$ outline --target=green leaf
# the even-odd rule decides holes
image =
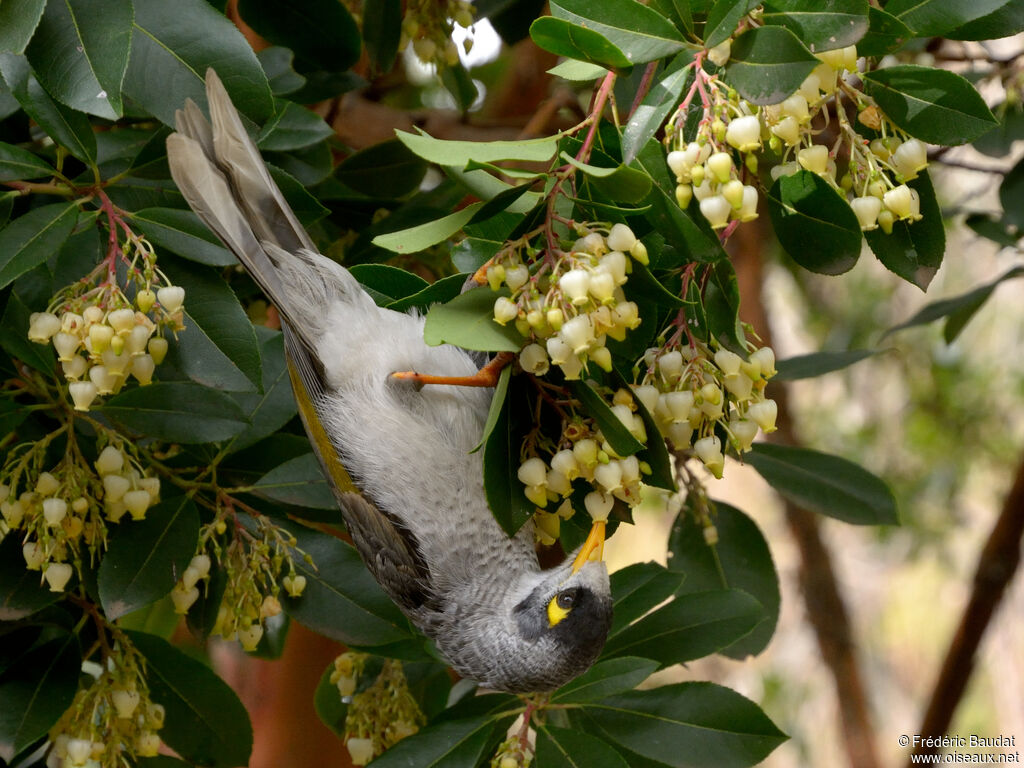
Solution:
[[[395,301],[417,293],[429,286],[428,282],[420,276],[406,270],[384,264],[360,264],[352,267],[350,272],[377,302],[379,306],[385,306]]]
[[[27,180],[53,176],[54,172],[53,167],[32,153],[10,144],[0,142],[0,181]]]
[[[704,528],[693,514],[678,515],[669,537],[669,567],[687,574],[683,589],[685,594],[725,588],[742,590],[758,601],[762,610],[758,622],[750,633],[719,651],[725,655],[738,659],[757,654],[766,648],[774,632],[779,617],[780,601],[779,581],[768,545],[756,523],[740,510],[722,502],[714,502],[712,520],[718,535],[717,545],[709,546],[704,535]]]
[[[185,330],[178,335],[177,352],[182,368],[193,381],[210,387],[232,391],[252,391],[259,387],[261,380],[261,365],[259,347],[253,326],[233,291],[219,275],[212,271],[187,262],[167,259],[161,263],[162,270],[174,283],[185,289],[184,317]]]
[[[430,724],[415,734],[400,741],[374,760],[374,768],[461,768],[478,765],[491,739],[491,735],[496,727],[496,719],[491,717],[478,717]]]
[[[447,343],[467,349],[482,351],[501,351],[518,352],[524,341],[514,327],[498,325],[493,318],[494,303],[498,295],[485,285],[465,292],[446,304],[432,306],[426,316],[424,331],[424,341],[431,346]]]
[[[15,358],[48,376],[53,375],[55,364],[55,355],[52,344],[41,345],[29,341],[26,334],[32,311],[16,288],[9,294],[0,324],[0,346]]]
[[[256,142],[263,151],[287,151],[305,148],[318,143],[335,134],[333,130],[320,116],[308,109],[293,102],[282,99],[275,99],[275,113],[264,125]]]
[[[444,217],[406,229],[376,236],[372,241],[374,245],[398,253],[414,253],[446,240],[461,230],[473,217],[478,210],[483,207],[484,202],[476,202]]]
[[[239,14],[260,35],[276,45],[284,46],[294,51],[297,60],[307,69],[337,72],[345,71],[358,60],[361,49],[361,40],[358,26],[344,5],[334,0],[239,0]]]
[[[764,443],[757,443],[744,459],[767,480],[769,484],[785,498],[796,505],[852,524],[869,525],[899,525],[899,516],[894,496],[886,484],[879,478],[859,465],[839,457],[804,448]]]
[[[1024,104],[1003,102],[995,108],[995,112],[999,119],[999,125],[981,136],[973,142],[973,147],[987,156],[995,158],[1001,158],[1011,153],[1014,142],[1020,139],[1024,139]]]
[[[115,120],[121,117],[123,108],[121,90],[132,41],[133,0],[64,0],[60,2],[49,2],[26,53],[40,81],[51,95],[69,107],[106,119]]]
[[[1000,202],[1004,212],[1004,221],[1015,227],[1019,232],[1024,230],[1024,183],[1024,160],[1017,163],[1004,177],[999,190]]]
[[[195,551],[199,533],[199,515],[196,507],[189,497],[179,496],[161,502],[148,509],[144,520],[125,520],[115,527],[109,541],[109,547],[100,565],[98,579],[100,601],[108,619],[114,620],[156,601],[168,594],[188,565]]]
[[[825,4],[819,0],[769,0],[766,4],[762,18],[766,25],[780,25],[790,29],[812,53],[841,48],[855,44],[865,35],[869,26],[868,16],[869,8],[868,0],[831,0]]]
[[[589,0],[552,0],[550,7],[552,16],[597,32],[623,53],[631,65],[655,60],[677,53],[685,45],[679,33],[672,23],[655,10],[633,0],[601,0],[600,4]]]
[[[1002,38],[1018,34],[1024,30],[1024,5],[1014,0],[1005,0],[1005,4],[1000,8],[951,31],[946,36],[952,39],[983,41]]]
[[[78,217],[78,206],[74,203],[63,202],[48,205],[33,209],[24,215],[17,218],[0,231],[0,289],[17,278],[45,261],[60,248],[70,235]]]
[[[260,391],[256,393],[231,393],[231,397],[236,401],[250,422],[232,441],[230,447],[231,452],[241,451],[275,432],[289,422],[298,412],[292,390],[284,351],[283,334],[257,326],[257,336],[260,341],[261,371],[262,377]]]
[[[537,509],[525,496],[523,486],[517,476],[523,432],[523,426],[526,400],[522,396],[523,376],[510,384],[511,392],[505,396],[498,415],[484,444],[483,464],[484,486],[488,505],[495,519],[508,536],[514,536]]]
[[[627,693],[585,706],[583,711],[588,732],[608,739],[644,757],[678,768],[702,768],[713,765],[717,768],[746,768],[760,762],[785,740],[785,736],[755,704],[734,691],[709,683],[689,682]]]
[[[62,633],[57,637],[37,646],[20,657],[0,675],[0,758],[12,764],[16,756],[38,739],[44,736],[71,704],[77,688],[81,662],[81,652],[76,634]]]
[[[732,42],[730,59],[724,70],[725,80],[750,102],[760,105],[777,104],[796,91],[810,72],[820,63],[791,31],[783,27],[766,27],[749,29]]]
[[[1003,247],[1015,247],[1023,235],[1017,228],[1003,219],[984,214],[969,214],[965,219],[964,223],[978,235],[988,239]]]
[[[284,462],[262,476],[253,486],[251,490],[258,495],[276,501],[291,505],[309,508],[337,510],[338,504],[317,459],[313,453],[307,453]]]
[[[847,351],[826,351],[797,356],[777,361],[777,374],[773,377],[773,381],[789,381],[816,377],[845,368],[877,354],[877,350],[851,350]]]
[[[482,431],[481,440],[470,452],[474,453],[480,450],[486,443],[492,434],[501,417],[508,391],[509,381],[511,374],[511,366],[506,366],[501,370],[497,384],[489,406],[488,414]]]
[[[675,58],[653,85],[641,103],[631,114],[623,132],[622,145],[623,162],[628,165],[633,162],[640,151],[662,126],[668,116],[681,102],[683,90],[691,82],[692,71],[689,66],[693,59],[692,53],[684,52]]]
[[[859,55],[875,57],[879,58],[902,47],[915,36],[913,31],[897,18],[884,10],[871,6],[869,10],[869,28],[867,34],[856,44]]]
[[[267,166],[273,180],[277,185],[300,222],[307,229],[327,215],[330,211],[323,205],[307,190],[305,185],[290,173],[268,162]],[[287,155],[278,155],[280,159]]]
[[[927,173],[923,173],[907,184],[919,193],[921,220],[915,222],[899,221],[894,223],[892,233],[886,234],[880,229],[865,232],[864,237],[878,259],[886,268],[925,291],[941,265],[945,251],[945,230],[942,219],[942,213]]]
[[[95,162],[97,150],[96,140],[87,116],[68,108],[52,99],[33,74],[26,57],[12,54],[0,54],[0,71],[9,89],[25,111],[53,140],[79,159],[87,163]],[[3,7],[7,8],[8,4],[4,3]]]
[[[37,27],[47,5],[46,0],[4,0],[0,5],[0,53],[22,54],[28,45]]]
[[[8,535],[0,543],[0,621],[7,622],[19,621],[63,598],[63,593],[50,591],[41,581],[41,572],[27,570],[22,552],[22,536]]]
[[[892,122],[911,135],[931,143],[947,145],[958,145],[973,141],[995,126],[998,122],[974,87],[964,78],[950,71],[914,65],[899,65],[863,74],[865,89]]]
[[[617,571],[611,575],[611,584],[613,599],[614,618],[609,637],[613,637],[626,628],[633,622],[679,592],[686,575],[669,571],[664,567],[653,562],[633,564]]]
[[[417,190],[427,170],[427,164],[396,138],[369,147],[347,157],[335,170],[335,177],[350,188],[367,195],[378,198],[401,197]]]
[[[471,160],[490,163],[506,160],[541,163],[551,160],[556,153],[558,137],[547,137],[523,141],[496,141],[490,142],[452,141],[437,139],[423,133],[419,135],[397,130],[395,135],[410,151],[429,162],[444,166],[465,167]]]
[[[588,82],[603,77],[608,74],[608,69],[599,65],[573,59],[567,59],[547,70],[548,74],[573,82]]]
[[[530,25],[530,35],[534,43],[542,49],[563,57],[581,60],[611,70],[628,69],[633,64],[623,52],[602,35],[586,27],[576,25],[564,20],[548,16],[541,16]]]
[[[770,216],[777,236],[784,249],[800,266],[817,273],[831,275],[841,274],[851,269],[859,258],[861,247],[861,232],[858,220],[847,202],[822,178],[802,169],[795,174],[779,177],[766,195]]]
[[[163,0],[134,0],[135,18],[131,54],[123,85],[124,93],[168,126],[174,126],[174,113],[190,98],[206,110],[205,73],[209,67],[215,68],[236,107],[245,115],[257,123],[263,123],[273,112],[273,102],[268,80],[252,49],[236,26],[203,0],[177,0],[170,4]]]
[[[739,316],[740,296],[737,277],[730,261],[723,260],[713,264],[704,291],[704,307],[706,311],[708,329],[721,345],[744,357],[747,356],[742,323]]]
[[[681,210],[675,199],[671,197],[659,186],[654,185],[645,202],[652,206],[646,218],[675,250],[673,260],[659,260],[658,266],[662,268],[673,268],[692,261],[711,263],[727,257],[717,237],[708,233],[691,218],[689,212]]]
[[[552,694],[551,703],[587,703],[631,690],[641,683],[657,670],[659,663],[653,660],[628,656],[600,661],[587,671]]]
[[[444,303],[452,300],[460,294],[467,278],[465,273],[447,276],[428,285],[421,290],[417,292],[386,304],[387,308],[395,311],[406,312],[413,308],[425,311],[431,306],[437,303]]]
[[[629,768],[628,762],[606,742],[578,730],[559,728],[545,724],[537,729],[536,744],[536,760],[538,765],[547,768]]]
[[[336,683],[331,682],[331,678],[334,672],[334,666],[332,662],[325,670],[315,690],[313,699],[314,707],[320,720],[339,738],[343,738],[345,734],[345,723],[348,712],[348,706],[343,702]]]
[[[441,170],[448,176],[482,200],[489,201],[487,205],[481,208],[474,214],[470,223],[477,224],[502,212],[513,214],[527,214],[539,205],[542,197],[540,192],[527,191],[528,185],[513,186],[483,170],[466,170],[453,166],[443,166]],[[480,167],[476,161],[470,161],[465,168]]]
[[[152,699],[166,710],[165,724],[160,731],[161,740],[187,761],[212,768],[230,768],[248,764],[252,750],[253,734],[248,714],[232,689],[208,667],[177,649],[161,638],[146,633],[128,632],[129,639],[146,659],[147,681]]]
[[[297,538],[299,551],[293,554],[296,572],[306,577],[307,585],[300,598],[282,596],[283,607],[291,618],[318,633],[347,645],[369,647],[410,639],[407,622],[398,609],[387,597],[365,567],[352,546],[332,536],[299,526],[286,526]],[[315,566],[309,564],[302,553],[309,554]]]
[[[894,15],[916,32],[919,37],[927,37],[943,35],[969,22],[995,12],[1008,4],[1008,0],[974,0],[970,3],[959,0],[891,0],[886,6],[886,12]]]
[[[156,207],[143,209],[129,214],[132,224],[153,243],[189,260],[212,266],[229,266],[237,263],[237,258],[222,245],[220,240],[206,227],[192,211],[177,209]]]
[[[713,48],[733,36],[741,19],[760,5],[760,0],[718,0],[708,12],[704,33],[705,37],[704,44],[707,49]]]
[[[363,5],[362,23],[363,41],[372,64],[378,72],[388,72],[393,66],[397,55],[401,37],[401,25],[403,17],[401,0],[378,0],[376,2]]]
[[[631,434],[629,430],[612,411],[610,406],[605,400],[588,382],[581,380],[565,382],[573,396],[580,401],[586,413],[595,419],[604,437],[612,448],[618,455],[623,457],[633,455],[644,448],[644,444]]]
[[[441,81],[453,98],[457,109],[462,112],[468,111],[477,100],[479,96],[479,92],[474,81],[464,66],[460,62],[452,66],[445,67],[441,73]]]
[[[150,385],[126,390],[110,399],[102,408],[102,413],[130,430],[158,439],[189,444],[215,442],[227,439],[242,432],[247,424],[245,415],[237,403],[224,393],[193,382],[157,382]]]
[[[601,167],[580,162],[564,151],[560,156],[568,163],[582,172],[591,186],[614,202],[635,203],[645,199],[652,187],[652,180],[647,174],[640,170],[621,164],[613,168]]]
[[[290,49],[280,46],[271,46],[256,53],[257,57],[267,76],[273,95],[280,96],[291,94],[303,87],[307,81],[305,77],[297,73],[293,68],[294,53]]]

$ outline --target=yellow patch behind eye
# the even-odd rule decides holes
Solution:
[[[549,627],[554,627],[568,616],[571,611],[571,604],[568,608],[564,608],[558,604],[559,594],[552,598],[547,607],[547,614]]]

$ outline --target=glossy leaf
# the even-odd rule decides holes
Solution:
[[[554,727],[550,725],[538,727],[536,739],[536,760],[538,765],[547,768],[629,768],[627,761],[605,741],[578,730]]]
[[[28,45],[35,31],[47,5],[46,0],[5,0],[0,6],[0,53],[22,54]]]
[[[796,356],[777,361],[777,373],[771,381],[789,381],[816,377],[832,372],[844,369],[860,361],[871,357],[878,353],[876,350],[851,350],[847,351],[825,351]]]
[[[913,31],[895,16],[884,10],[871,6],[868,13],[869,25],[868,32],[857,44],[858,53],[867,56],[880,57],[900,49],[914,36]]]
[[[430,285],[427,281],[420,276],[403,269],[384,264],[360,264],[352,267],[351,273],[380,306],[385,306],[395,301],[417,293]]]
[[[633,64],[623,52],[602,35],[588,28],[571,23],[565,20],[543,15],[530,25],[530,35],[534,43],[542,49],[559,56],[586,62],[611,70],[625,69]]]
[[[237,258],[222,245],[220,240],[206,227],[192,211],[170,208],[146,208],[131,213],[131,223],[154,244],[192,261],[212,266],[227,266],[237,263]]]
[[[401,0],[378,0],[363,6],[362,23],[363,41],[373,65],[379,72],[387,72],[393,67],[396,58],[401,37],[401,24],[403,16]]]
[[[74,203],[62,202],[36,208],[17,218],[0,231],[0,289],[17,278],[45,261],[60,248],[71,233],[78,217],[78,206]]]
[[[611,574],[611,585],[613,597],[614,618],[609,637],[613,637],[649,611],[678,593],[685,578],[685,574],[670,571],[658,564],[650,562],[632,564]]]
[[[896,16],[919,36],[924,37],[943,35],[969,22],[995,12],[1009,4],[1007,0],[974,0],[970,3],[959,0],[891,0],[886,6],[886,12]]]
[[[29,571],[25,566],[25,562],[22,552],[22,536],[8,535],[0,542],[0,621],[13,622],[23,619],[61,599],[64,594],[57,592],[51,592],[42,580],[40,571]]]
[[[241,433],[247,425],[245,415],[235,401],[226,394],[193,382],[156,382],[148,386],[128,389],[108,400],[102,408],[103,413],[129,430],[142,433],[158,439],[189,444],[215,442],[227,439]]]
[[[523,339],[512,325],[500,326],[493,319],[494,304],[499,295],[485,285],[467,291],[446,304],[433,306],[427,313],[424,330],[424,339],[428,345],[435,346],[446,343],[478,351],[503,351],[518,352],[522,345]]]
[[[398,253],[415,253],[445,240],[459,232],[473,217],[478,210],[483,207],[484,202],[475,202],[447,216],[406,229],[377,236],[372,239],[374,245]]]
[[[333,130],[321,117],[312,111],[293,102],[277,98],[275,102],[275,113],[264,125],[256,142],[263,151],[287,151],[305,148],[318,143],[335,134]]]
[[[1004,5],[988,14],[950,31],[946,36],[958,40],[971,40],[982,41],[1003,38],[1018,34],[1024,30],[1024,5],[1014,0],[1006,0]]]
[[[583,703],[595,701],[617,694],[632,690],[657,670],[659,663],[651,659],[624,656],[600,661],[584,673],[554,692],[551,697],[551,703]]]
[[[52,374],[55,364],[55,353],[51,344],[39,345],[28,340],[25,330],[29,327],[32,310],[23,300],[16,288],[8,296],[0,324],[0,346],[12,356],[29,366],[48,375]]]
[[[536,506],[525,497],[523,486],[517,475],[522,437],[522,399],[513,381],[512,392],[506,396],[488,437],[484,442],[483,461],[484,487],[488,505],[495,519],[508,536],[514,536],[536,510]]]
[[[176,0],[173,4],[161,0],[134,0],[135,22],[130,59],[123,86],[124,93],[146,110],[167,125],[174,126],[174,113],[190,98],[206,110],[205,75],[207,69],[214,66],[237,108],[254,122],[261,123],[273,113],[273,102],[267,78],[252,49],[237,27],[203,0]]]
[[[446,303],[460,295],[467,279],[466,274],[462,273],[442,278],[426,286],[420,291],[388,303],[386,307],[395,311],[406,312],[413,308],[423,311],[427,310],[436,303]]]
[[[1021,160],[1005,175],[999,189],[1000,202],[1003,208],[1005,221],[1011,225],[1016,227],[1018,231],[1024,231],[1024,192],[1024,160]]]
[[[922,219],[911,223],[900,221],[894,223],[892,232],[887,235],[880,229],[863,233],[865,239],[878,259],[886,268],[922,290],[926,290],[942,263],[946,242],[941,210],[932,187],[928,174],[924,173],[907,184],[919,194]]]
[[[734,691],[709,683],[690,682],[631,692],[588,705],[583,710],[588,732],[608,739],[642,756],[676,768],[702,768],[713,765],[717,768],[745,768],[758,764],[787,738],[755,704]]]
[[[652,206],[647,218],[675,249],[676,258],[669,263],[659,261],[658,266],[665,268],[675,267],[690,261],[711,262],[725,258],[725,253],[717,238],[709,234],[695,222],[688,211],[680,210],[678,203],[659,186],[654,186],[645,201]]]
[[[128,61],[132,38],[133,8],[131,0],[63,0],[63,2],[49,2],[26,53],[39,80],[53,97],[70,107],[105,119],[116,120],[122,115],[121,87]]]
[[[580,162],[564,151],[561,156],[565,161],[582,172],[591,186],[613,201],[627,203],[635,203],[644,200],[651,189],[652,183],[650,177],[641,171],[623,164],[613,168],[601,167]]]
[[[71,704],[77,688],[81,662],[81,652],[76,634],[63,633],[32,649],[20,657],[0,675],[0,758],[12,764],[15,756],[38,739],[44,736]]]
[[[461,768],[478,765],[496,727],[495,719],[485,716],[431,724],[399,742],[373,761],[376,768]]]
[[[655,10],[633,0],[602,0],[599,4],[589,0],[552,0],[550,7],[552,16],[597,32],[609,41],[624,54],[629,63],[636,64],[655,60],[677,53],[683,46],[683,40],[673,24]]]
[[[245,22],[264,38],[275,44],[290,48],[306,69],[339,72],[346,70],[358,60],[361,48],[361,40],[358,26],[345,6],[333,0],[239,0],[239,12]]]
[[[957,145],[971,142],[995,126],[998,122],[974,87],[964,78],[950,71],[914,65],[899,65],[863,74],[865,91],[897,126],[913,136],[931,143],[950,145]]]
[[[665,71],[655,82],[646,96],[630,116],[623,131],[622,147],[623,161],[627,165],[631,163],[640,151],[662,126],[668,116],[681,102],[683,91],[692,80],[692,70],[688,67],[693,58],[692,54],[686,52],[675,58]]]
[[[261,327],[256,327],[257,337],[260,341],[261,373],[262,377],[260,391],[255,393],[232,393],[231,397],[236,401],[249,421],[245,429],[233,439],[230,448],[234,452],[242,450],[275,432],[289,422],[298,412],[293,394],[284,351],[283,334]]]
[[[166,712],[165,723],[160,732],[161,739],[178,754],[190,762],[213,768],[231,768],[248,764],[253,744],[252,727],[246,710],[230,687],[207,666],[177,649],[161,638],[140,632],[128,632],[129,638],[146,660],[147,681],[152,699],[163,706]]]
[[[767,105],[779,103],[797,90],[807,76],[820,63],[790,30],[782,27],[761,27],[749,30],[738,36],[732,43],[730,59],[725,68],[725,78],[746,100],[759,105]]]
[[[511,366],[506,366],[501,371],[489,406],[488,413],[482,432],[480,441],[470,453],[478,452],[487,442],[501,418],[508,391],[509,382],[511,375]]]
[[[1005,102],[994,109],[999,121],[998,126],[987,132],[973,142],[972,146],[980,152],[990,157],[999,158],[1010,154],[1014,142],[1020,139],[1024,139],[1024,104],[1016,104]]]
[[[293,67],[294,54],[290,49],[279,46],[271,46],[257,52],[257,57],[267,76],[273,96],[282,96],[291,94],[303,87],[306,82],[306,78],[296,72]]]
[[[402,143],[396,139],[377,144],[355,153],[346,158],[335,171],[335,177],[349,187],[361,193],[380,198],[400,197],[417,190],[427,170],[427,164],[412,152]]]
[[[0,142],[0,181],[27,180],[48,177],[54,174],[54,168],[32,153],[11,144]]]
[[[669,540],[669,566],[688,575],[683,587],[683,593],[695,593],[707,590],[738,589],[753,597],[761,605],[761,614],[753,630],[737,641],[723,648],[719,652],[736,659],[758,654],[766,648],[774,632],[779,617],[780,601],[779,580],[768,545],[754,520],[738,509],[722,502],[714,502],[712,521],[717,531],[717,543],[711,547],[705,539],[703,527],[692,514],[680,514],[674,521]]]
[[[100,565],[98,579],[100,600],[107,618],[114,620],[156,601],[169,593],[188,565],[196,549],[200,522],[197,508],[189,497],[178,496],[163,501],[147,510],[144,520],[131,520],[127,517],[114,528],[109,540],[109,547]]]
[[[734,34],[741,19],[761,4],[759,0],[720,0],[714,3],[707,16],[704,33],[705,37],[704,42],[705,47],[710,49],[716,47]]]
[[[868,0],[834,0],[824,3],[819,0],[769,0],[766,4],[762,18],[765,24],[784,26],[792,31],[810,51],[817,52],[841,48],[857,43],[867,32],[869,25],[868,17],[869,5]]]
[[[325,670],[314,692],[313,702],[316,712],[322,723],[338,737],[343,738],[345,734],[345,722],[348,711],[348,705],[342,700],[336,683],[331,682],[331,677],[335,670],[332,662]]]
[[[808,449],[767,443],[757,443],[751,452],[745,454],[745,460],[764,477],[773,488],[789,501],[806,509],[853,524],[868,525],[899,525],[899,515],[893,493],[882,480],[859,465],[840,457]]]
[[[546,71],[553,76],[575,82],[588,82],[603,77],[608,74],[608,69],[599,65],[573,59],[567,59]]]
[[[612,449],[620,456],[630,456],[643,449],[644,445],[630,433],[629,429],[622,423],[602,396],[592,388],[588,382],[582,380],[566,382],[574,398],[579,400],[587,414],[594,418]]]
[[[308,453],[282,463],[262,476],[252,487],[252,491],[263,497],[291,505],[319,509],[336,510],[338,504],[318,462],[314,454]]]
[[[794,174],[780,177],[766,195],[769,211],[776,235],[786,252],[802,267],[821,274],[838,275],[851,269],[859,258],[861,247],[861,231],[857,218],[848,204],[825,180],[810,172],[801,170]]]
[[[496,162],[506,160],[515,160],[525,162],[544,162],[553,158],[557,147],[557,137],[548,137],[523,141],[496,141],[488,142],[452,141],[437,139],[423,133],[418,135],[398,130],[395,135],[408,149],[421,158],[439,165],[465,167],[472,159],[481,162]]]
[[[273,180],[277,185],[302,225],[306,228],[310,227],[328,214],[329,210],[316,199],[297,178],[287,171],[268,162],[267,165]],[[284,154],[277,157],[286,157]]]

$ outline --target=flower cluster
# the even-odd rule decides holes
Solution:
[[[502,325],[512,322],[527,342],[520,352],[519,361],[525,372],[540,376],[546,374],[552,365],[558,366],[567,380],[577,380],[589,360],[607,372],[613,367],[611,353],[605,345],[607,337],[621,341],[627,332],[639,326],[640,320],[637,304],[626,299],[622,289],[632,268],[631,261],[647,264],[647,249],[625,224],[616,224],[604,233],[592,225],[580,225],[583,236],[576,240],[570,251],[526,264],[517,250],[511,249],[499,255],[486,269],[487,281],[495,291],[507,286],[511,296],[498,297],[494,306],[494,320]]]
[[[345,681],[346,690],[350,689],[344,732],[344,739],[354,765],[364,765],[401,740],[416,733],[425,722],[425,718],[410,690],[400,660],[384,659],[381,669],[375,680],[359,692],[355,692],[357,677],[365,671],[366,655],[348,653],[341,656],[335,661],[335,671],[330,679],[337,677],[340,691],[341,681]]]
[[[660,432],[678,450],[690,449],[716,477],[721,478],[725,466],[722,442],[716,431],[720,427],[737,453],[748,452],[759,429],[767,434],[775,430],[777,404],[763,394],[767,380],[776,373],[774,352],[768,347],[752,348],[746,360],[723,347],[715,351],[701,342],[691,340],[690,344],[672,344],[648,350],[645,356],[646,372],[633,389],[635,395],[653,416]]]
[[[459,49],[452,39],[452,21],[467,29],[474,24],[474,7],[469,0],[411,0],[406,5],[405,16],[402,23],[399,50],[405,50],[411,44],[418,59],[425,64],[433,64],[440,68],[459,64]],[[464,50],[468,53],[472,47],[472,38],[467,37],[464,43]]]
[[[78,690],[71,705],[50,731],[52,746],[46,762],[47,768],[81,768],[85,766],[100,768],[116,768],[133,763],[136,758],[157,756],[161,741],[157,733],[164,723],[164,708],[151,700],[145,679],[142,660],[123,637],[119,638],[106,661],[106,668],[91,664],[96,668],[92,682]]]
[[[349,651],[338,656],[334,661],[334,668],[329,679],[331,683],[335,685],[344,703],[349,703],[356,690],[359,678],[362,673],[369,655],[364,653]]]
[[[169,347],[164,332],[175,333],[183,329],[184,288],[171,283],[156,266],[156,256],[150,244],[143,238],[131,235],[132,260],[125,258],[127,278],[125,291],[119,283],[116,267],[120,249],[116,248],[85,277],[63,288],[51,299],[48,311],[31,314],[28,338],[33,342],[54,345],[76,410],[87,411],[97,396],[118,393],[132,375],[142,386],[150,383],[156,366],[163,361]]]
[[[145,476],[136,462],[119,446],[109,445],[104,448],[95,462],[95,473],[74,452],[46,471],[38,472],[36,468],[45,455],[45,443],[39,443],[22,452],[12,452],[0,475],[0,509],[5,533],[17,531],[24,537],[22,550],[27,569],[39,571],[52,592],[61,592],[65,590],[77,566],[81,566],[83,546],[94,554],[105,548],[108,523],[118,523],[127,512],[135,520],[143,519],[148,509],[159,500],[160,482],[158,478]]]
[[[530,729],[527,743],[524,747],[523,740],[518,733],[517,723],[521,722],[521,719],[510,728],[510,734],[499,746],[490,763],[490,768],[528,768],[532,764],[534,755],[535,731]]]

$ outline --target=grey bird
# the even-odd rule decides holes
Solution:
[[[511,539],[494,520],[485,498],[481,452],[471,452],[480,439],[491,397],[490,389],[413,382],[392,375],[414,370],[442,377],[470,377],[479,368],[470,353],[452,346],[428,347],[423,339],[423,317],[379,308],[347,270],[319,253],[274,182],[217,75],[211,70],[206,74],[210,121],[191,100],[176,115],[177,131],[166,140],[172,176],[192,209],[230,249],[280,312],[293,387],[307,432],[336,495],[346,527],[365,564],[389,596],[459,674],[490,689],[521,693],[553,690],[586,670],[600,654],[612,620],[612,605],[606,565],[591,554],[603,545],[603,524],[597,525],[581,551],[550,571],[540,569],[529,522]]]

